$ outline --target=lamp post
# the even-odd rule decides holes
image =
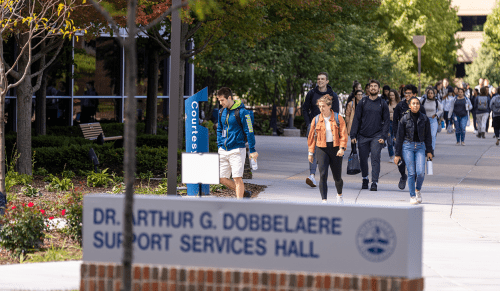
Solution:
[[[419,81],[418,90],[418,95],[421,96],[421,53],[421,49],[426,42],[426,36],[422,35],[416,35],[414,36],[413,37],[413,43],[415,44],[418,49],[418,77]]]

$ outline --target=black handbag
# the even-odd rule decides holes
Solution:
[[[361,172],[359,158],[357,152],[355,144],[353,147],[352,145],[352,149],[348,159],[347,172],[348,175],[355,175],[360,173]]]

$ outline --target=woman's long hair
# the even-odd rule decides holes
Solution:
[[[394,89],[391,89],[389,93],[388,100],[388,105],[391,105],[390,93],[394,93],[395,95],[395,101],[397,105],[401,100],[398,92],[398,91]]]

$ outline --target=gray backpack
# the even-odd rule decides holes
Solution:
[[[494,100],[491,105],[492,105],[491,108],[492,112],[496,115],[500,115],[500,96],[497,95],[495,99]]]
[[[487,111],[488,109],[488,97],[486,96],[478,96],[477,99],[478,104],[478,108],[476,109],[483,111]]]

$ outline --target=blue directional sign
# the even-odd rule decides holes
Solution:
[[[200,121],[199,106],[200,102],[208,102],[208,87],[206,87],[198,92],[196,94],[185,100],[185,110],[186,118],[185,127],[186,141],[186,152],[209,152],[209,142],[208,129],[200,125]],[[187,196],[194,196],[198,195],[199,189],[199,184],[187,184]],[[202,185],[202,195],[209,195],[209,185]],[[203,168],[203,165],[199,166]]]

